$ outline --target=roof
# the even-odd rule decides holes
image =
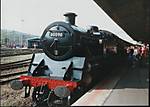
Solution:
[[[31,38],[27,40],[29,41],[40,41],[40,38],[36,37],[35,38]]]
[[[146,42],[150,42],[150,36],[149,38],[150,32],[150,0],[94,0],[98,5],[100,7],[118,24],[121,28],[125,30],[127,34],[131,36],[134,40]]]

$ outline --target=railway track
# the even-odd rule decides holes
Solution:
[[[8,74],[0,75],[0,85],[4,85],[4,84],[8,83],[13,80],[17,80],[20,75],[26,75],[27,73],[27,71],[23,71],[19,72],[11,73]]]
[[[31,61],[31,59],[25,59],[27,60],[23,60],[9,63],[4,64],[0,64],[0,69],[1,71],[4,70],[12,69],[17,68],[24,67],[28,66]]]
[[[44,51],[41,49],[4,49],[6,48],[0,50],[2,51],[0,53],[1,53],[0,56],[2,57],[6,57],[20,55],[24,55],[36,53],[40,53]]]
[[[12,69],[24,67],[29,66],[29,65],[31,61],[31,59],[25,59],[27,60],[23,60],[9,63],[1,64],[0,65],[0,70],[2,71]],[[0,75],[0,85],[2,85],[10,82],[10,81],[18,79],[18,78],[20,75],[24,75],[28,72],[26,71],[19,71],[21,72],[16,72],[4,74],[4,73]]]

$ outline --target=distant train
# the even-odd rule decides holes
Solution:
[[[88,29],[84,29],[79,27],[75,25],[75,21],[76,13],[68,13],[63,15],[67,18],[65,22],[55,22],[49,25],[44,31],[41,37],[41,43],[44,53],[38,53],[33,55],[31,63],[28,72],[28,76],[21,76],[19,80],[11,82],[11,87],[16,90],[25,87],[25,97],[29,97],[31,87],[35,87],[32,94],[33,105],[37,105],[43,102],[47,102],[48,106],[63,105],[69,105],[72,99],[76,93],[79,93],[86,89],[94,82],[98,80],[100,75],[104,72],[106,68],[108,68],[112,66],[116,66],[121,57],[124,52],[123,41],[113,34],[109,32],[103,30],[99,30],[97,26],[92,26]]]

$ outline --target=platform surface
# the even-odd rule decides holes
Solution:
[[[138,67],[130,68],[125,68],[119,69],[119,73],[118,71],[114,71],[113,73],[98,84],[91,90],[90,90],[74,103],[72,106],[114,106],[125,105],[123,106],[134,105],[149,105],[149,71],[148,67],[144,67],[136,66]]]
[[[136,68],[130,69],[122,78],[118,83],[117,85],[110,95],[109,94],[108,100],[107,98],[103,104],[104,105],[147,105],[149,104],[148,100],[149,102],[149,90],[148,92],[149,84],[149,75],[148,68],[144,67],[145,68],[138,67]]]

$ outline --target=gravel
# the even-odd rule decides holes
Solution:
[[[5,84],[7,85],[1,85],[1,95],[0,99],[1,103],[0,105],[1,107],[8,106],[6,107],[11,106],[18,106],[16,107],[25,106],[29,106],[27,107],[31,106],[31,102],[32,100],[31,96],[27,98],[23,98],[22,96],[24,93],[24,89],[20,90],[16,90],[18,91],[11,89],[9,84]]]

